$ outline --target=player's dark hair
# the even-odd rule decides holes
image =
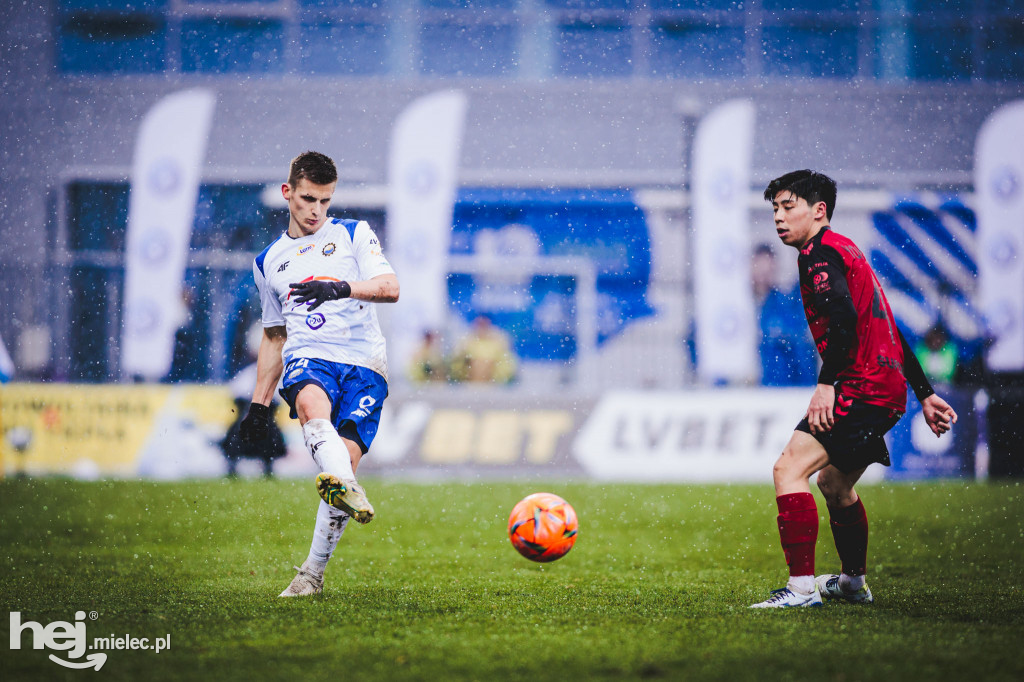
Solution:
[[[764,191],[764,199],[771,203],[780,192],[788,191],[798,198],[803,198],[811,207],[821,201],[825,203],[827,219],[831,220],[837,197],[837,187],[835,181],[826,175],[806,169],[788,173],[772,180]]]
[[[296,187],[300,180],[305,179],[316,185],[326,185],[336,182],[338,177],[336,166],[331,158],[321,153],[312,151],[307,151],[294,158],[291,162],[288,183],[292,188]]]

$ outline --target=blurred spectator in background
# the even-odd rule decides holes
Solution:
[[[518,361],[514,354],[508,335],[502,330],[494,325],[486,315],[479,315],[475,319],[468,335],[462,339],[452,354],[450,369],[452,379],[456,381],[509,383],[514,380],[517,370]]]
[[[787,294],[779,286],[774,250],[770,245],[762,243],[755,248],[751,265],[752,282],[755,302],[758,308],[760,331],[759,353],[762,370],[761,384],[765,386],[807,386],[816,384],[817,357],[808,331],[798,284],[796,282]]]
[[[444,382],[449,378],[439,335],[435,331],[428,330],[423,333],[422,343],[413,355],[407,371],[409,379],[415,383]]]
[[[931,382],[951,386],[957,376],[959,357],[959,349],[940,319],[927,331],[919,344],[915,347],[914,351],[926,375]]]
[[[205,378],[205,364],[207,355],[203,350],[204,341],[201,328],[196,323],[194,312],[196,303],[196,290],[186,283],[181,292],[181,305],[178,311],[178,328],[175,334],[173,356],[171,368],[163,381],[172,382],[199,382]]]
[[[262,333],[262,323],[254,323],[247,334],[247,350],[251,363],[241,369],[231,381],[229,385],[233,398],[235,419],[219,445],[228,463],[228,477],[236,477],[238,463],[243,457],[262,460],[264,476],[269,477],[273,476],[273,461],[285,455],[287,450],[282,433],[273,415],[279,403],[274,398],[270,406],[269,433],[267,438],[250,445],[236,436],[241,422],[247,412],[256,382],[257,374],[256,359]]]

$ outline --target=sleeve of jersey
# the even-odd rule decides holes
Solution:
[[[262,314],[262,323],[265,328],[269,327],[284,326],[285,322],[280,301],[274,294],[259,266],[254,261],[253,268],[253,273],[255,282],[260,295]]]
[[[835,250],[829,247],[822,247],[814,256],[815,262],[811,264],[812,299],[816,308],[828,321],[822,363],[817,382],[821,384],[834,384],[842,370],[850,364],[849,351],[855,345],[857,316],[849,290],[842,258]]]
[[[897,331],[900,337],[904,358],[903,364],[905,377],[912,388],[919,402],[934,394],[934,390],[926,376],[923,369],[916,355],[909,346],[901,330],[897,327]]]
[[[360,220],[354,233],[353,244],[355,256],[360,272],[360,277],[365,281],[384,274],[394,274],[394,270],[382,252],[382,248],[379,240],[367,222]]]

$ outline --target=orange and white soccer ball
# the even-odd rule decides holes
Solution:
[[[559,559],[571,550],[577,538],[578,522],[574,508],[560,497],[551,493],[535,493],[528,496],[515,505],[509,519],[508,531],[511,542],[518,552],[528,559],[538,562],[549,562]]]

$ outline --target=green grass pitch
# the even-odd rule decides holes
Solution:
[[[786,580],[777,534],[773,491],[766,485],[703,486],[530,483],[419,484],[370,479],[364,482],[378,514],[369,526],[350,525],[327,572],[324,596],[288,600],[277,598],[308,550],[317,499],[311,480],[221,480],[171,483],[0,480],[0,595],[4,611],[20,611],[22,622],[74,621],[76,611],[94,612],[96,620],[84,620],[89,639],[110,634],[153,638],[171,634],[169,651],[111,651],[101,672],[63,669],[31,646],[31,633],[23,633],[21,650],[3,649],[4,681],[45,679],[186,680],[606,680],[633,679],[712,680],[1024,680],[1024,484],[926,483],[863,486],[871,526],[870,575],[875,605],[760,611],[747,608]],[[548,565],[533,564],[516,554],[506,536],[507,513],[520,497],[542,490],[556,492],[573,504],[580,518],[579,540],[567,557]],[[824,516],[816,555],[819,573],[839,569]],[[8,642],[10,622],[5,612],[1,637]]]

